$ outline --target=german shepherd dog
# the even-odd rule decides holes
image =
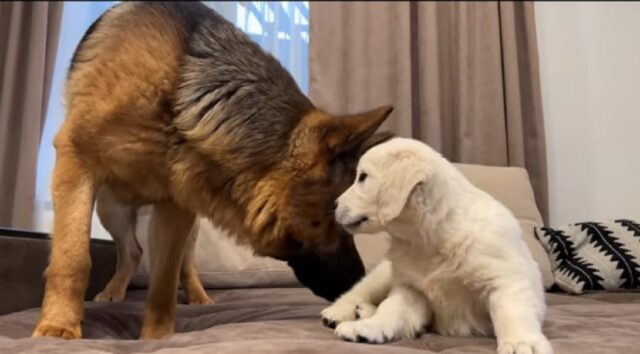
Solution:
[[[287,261],[300,281],[321,297],[332,300],[350,288],[365,272],[351,236],[340,228],[333,218],[334,201],[352,182],[359,153],[387,136],[373,134],[393,109],[388,105],[366,113],[337,117],[317,108],[305,97],[287,71],[274,59],[229,22],[201,3],[123,3],[107,11],[91,26],[75,52],[66,83],[67,116],[54,141],[56,156],[52,185],[55,218],[50,259],[41,314],[33,335],[80,339],[83,302],[90,268],[89,241],[91,217],[95,201],[99,210],[120,210],[121,216],[107,219],[125,221],[110,230],[130,228],[131,211],[143,205],[152,205],[150,248],[151,271],[141,338],[159,338],[173,333],[178,283],[183,267],[183,285],[193,298],[207,301],[187,250],[194,237],[188,237],[197,214],[211,219],[213,223],[232,232],[239,242],[251,246],[256,254]]]

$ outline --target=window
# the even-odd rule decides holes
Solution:
[[[308,87],[308,69],[309,17],[308,2],[259,2],[233,1],[231,2],[204,2],[247,33],[252,39],[277,58],[296,80],[305,93]],[[60,38],[46,120],[38,157],[36,195],[36,207],[34,225],[36,231],[50,232],[53,224],[53,215],[50,182],[55,159],[55,151],[52,144],[53,139],[65,116],[65,109],[63,99],[64,86],[68,67],[75,49],[86,30],[101,14],[116,3],[116,1],[94,2],[76,2],[66,1],[64,7]],[[92,229],[92,236],[98,238],[110,238],[107,232],[103,229],[94,213]]]
[[[307,92],[308,86],[308,70],[309,16],[308,2],[270,2],[266,1],[254,2],[241,2],[204,2],[217,11],[245,32],[255,41],[277,58],[296,80],[303,92]]]

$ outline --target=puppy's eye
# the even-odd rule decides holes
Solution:
[[[366,179],[368,175],[366,174],[368,173],[362,172],[358,175],[358,182],[364,182]]]

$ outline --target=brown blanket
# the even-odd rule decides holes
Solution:
[[[38,308],[0,316],[0,353],[200,353],[323,353],[495,353],[495,340],[490,338],[455,338],[426,334],[417,340],[405,340],[383,345],[374,345],[343,342],[333,335],[332,330],[322,327],[318,313],[328,304],[302,288],[240,289],[210,291],[217,304],[205,306],[180,305],[178,311],[177,334],[165,339],[153,341],[133,340],[138,337],[141,325],[144,291],[131,292],[123,303],[88,303],[83,329],[85,340],[67,341],[56,339],[30,339],[29,335],[37,319]],[[544,331],[550,339],[556,354],[569,353],[592,354],[621,353],[640,353],[640,294],[620,293],[577,296],[548,294],[549,309]]]

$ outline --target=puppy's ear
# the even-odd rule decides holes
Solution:
[[[393,106],[384,106],[364,113],[333,118],[329,125],[325,136],[324,141],[329,150],[334,154],[342,153],[348,151],[355,151],[361,147],[366,140],[372,136],[377,129],[387,118],[393,110]]]
[[[378,194],[378,216],[382,225],[385,225],[392,220],[399,216],[416,186],[423,182],[427,178],[427,173],[423,163],[411,154],[402,154],[395,157],[395,160],[391,167],[383,176],[382,184]]]

